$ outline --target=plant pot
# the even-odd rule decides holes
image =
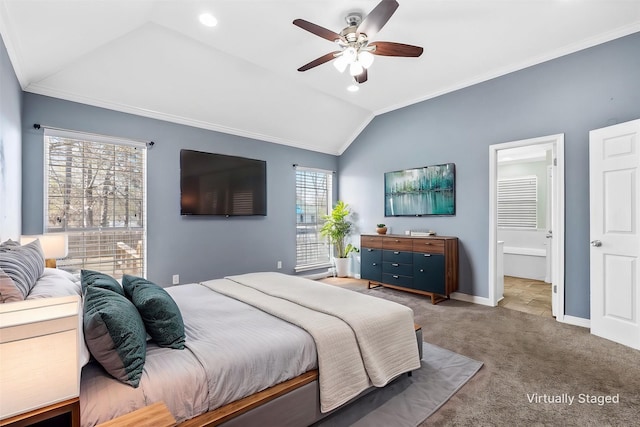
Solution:
[[[349,273],[349,270],[350,258],[334,258],[336,270],[336,276],[339,277],[348,277]]]
[[[387,229],[386,225],[385,227],[380,227],[376,228],[376,231],[377,233],[382,235],[386,234],[387,230]]]

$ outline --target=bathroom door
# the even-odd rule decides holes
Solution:
[[[640,199],[640,119],[590,132],[590,247],[591,333],[640,350],[640,267],[639,263],[640,251]]]

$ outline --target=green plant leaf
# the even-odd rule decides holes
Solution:
[[[322,218],[324,222],[320,231],[321,235],[328,238],[330,242],[334,247],[337,258],[344,258],[348,257],[349,253],[355,251],[359,251],[352,244],[346,245],[346,238],[353,229],[353,224],[347,218],[351,213],[347,204],[342,201],[338,201],[330,214],[326,215]]]

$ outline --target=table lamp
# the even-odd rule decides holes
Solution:
[[[45,260],[45,266],[49,268],[56,268],[56,259],[66,257],[68,252],[68,236],[65,234],[60,234],[57,233],[53,234],[35,235],[25,236],[21,236],[20,241],[21,245],[27,244],[39,238],[44,254]]]

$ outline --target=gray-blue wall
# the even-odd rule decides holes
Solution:
[[[0,36],[0,242],[9,238],[15,239],[19,238],[21,231],[21,156],[22,138],[21,131],[22,91],[8,56],[4,42]]]
[[[295,173],[292,164],[332,170],[337,170],[337,157],[333,156],[166,122],[89,106],[48,97],[24,93],[23,134],[23,234],[42,233],[43,213],[43,132],[32,127],[34,123],[73,130],[155,142],[154,147],[148,151],[147,214],[148,228],[147,277],[163,285],[170,284],[172,274],[179,274],[181,283],[185,283],[253,271],[276,271],[277,260],[283,262],[282,272],[293,273],[295,262]],[[267,161],[267,216],[226,218],[214,217],[180,217],[179,154],[181,148],[243,156]]]
[[[340,198],[348,202],[359,216],[358,227],[360,231],[373,232],[376,223],[385,222],[395,234],[410,229],[433,229],[439,234],[460,237],[460,292],[488,297],[488,249],[489,145],[561,133],[565,134],[566,177],[565,182],[566,201],[565,314],[589,319],[589,212],[588,149],[589,131],[640,117],[640,32],[632,35],[395,111],[376,117],[339,159]],[[383,207],[383,172],[448,162],[456,163],[456,213],[455,217],[385,218]]]

